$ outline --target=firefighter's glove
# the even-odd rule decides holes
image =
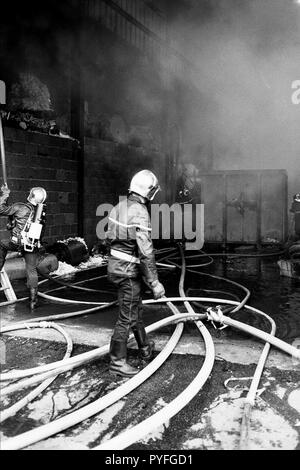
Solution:
[[[2,196],[4,199],[8,199],[10,194],[10,190],[7,186],[3,185],[1,187]]]
[[[151,288],[153,293],[154,299],[157,300],[165,296],[165,290],[163,285],[157,280],[151,284]]]

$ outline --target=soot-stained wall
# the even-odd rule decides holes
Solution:
[[[36,186],[43,186],[48,192],[47,209],[47,226],[44,241],[48,243],[54,242],[55,240],[77,235],[78,230],[77,209],[77,158],[78,144],[74,141],[40,133],[28,132],[11,128],[4,128],[8,181],[11,194],[8,203],[20,202],[26,201],[29,189]],[[0,238],[8,238],[9,234],[6,229],[6,217],[0,217]]]

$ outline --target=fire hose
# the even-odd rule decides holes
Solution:
[[[235,321],[224,316],[218,312],[210,313],[212,314],[207,316],[211,320],[232,326],[246,332],[253,334],[258,337],[267,341],[291,355],[296,358],[300,359],[300,352],[299,350],[276,338],[255,328],[251,327]],[[177,301],[177,302],[182,301],[192,302],[195,300],[207,301],[211,302],[211,299],[199,298],[195,298],[184,298],[164,299],[156,302],[159,302],[157,303],[172,301],[172,302]],[[169,323],[175,322],[184,318],[184,314],[181,316],[177,316],[176,318],[172,318],[161,321],[160,325],[167,324],[167,320],[171,322]],[[203,319],[204,315],[193,316],[190,314],[185,314],[186,318],[191,318],[195,320],[196,318]],[[247,306],[246,308],[257,313],[261,312],[256,309]],[[54,422],[44,426],[51,426],[51,428],[55,427],[55,420]],[[213,303],[217,303],[217,304],[221,303],[219,299],[214,299]],[[235,305],[238,303],[230,300],[231,305]],[[42,435],[37,432],[39,439],[37,440],[41,440],[40,437]],[[103,354],[105,353],[104,348],[100,348]],[[54,373],[58,373],[59,369],[53,371]],[[21,436],[8,440],[12,441]],[[60,431],[55,431],[54,433],[59,432],[63,429],[60,428]],[[4,448],[6,448],[6,445],[4,441]],[[69,360],[63,362],[70,362],[70,358]],[[145,302],[149,303],[152,301],[147,301]],[[87,406],[90,408],[92,404]],[[79,411],[83,412],[83,409],[79,410]],[[22,448],[20,447],[12,447],[15,448]],[[31,433],[36,430],[28,432]],[[106,352],[109,350],[106,348]],[[69,418],[72,415],[68,415]],[[83,362],[81,360],[81,365]],[[142,373],[140,372],[138,376]],[[49,434],[46,435],[49,437]],[[149,327],[148,333],[150,329]],[[77,366],[79,365],[77,362]],[[79,412],[74,412],[77,413]],[[63,419],[65,418],[60,418]],[[40,432],[40,427],[39,430]],[[148,430],[149,432],[149,427]],[[27,434],[29,433],[24,433]],[[29,445],[31,444],[26,444]]]
[[[199,316],[200,319],[205,317],[213,321],[230,325],[243,331],[250,332],[260,338],[276,346],[298,358],[300,354],[299,351],[286,343],[256,329],[230,319],[224,315],[220,309],[212,310],[205,316]],[[232,301],[220,299],[215,299],[199,297],[186,297],[182,298],[164,299],[156,302],[154,301],[144,301],[144,304],[167,302],[192,302],[199,301],[204,302],[239,306],[241,303]],[[78,356],[71,359],[76,359],[71,366],[77,367],[81,364],[78,363]],[[59,369],[53,369],[51,364],[49,369],[51,373],[57,374]],[[250,307],[245,306],[246,309],[259,313],[264,313]],[[67,361],[64,361],[64,367],[63,371],[69,370],[70,364],[66,366]],[[189,305],[189,312],[191,316],[193,310]],[[7,376],[4,376],[4,380],[7,380]],[[35,373],[41,373],[40,372],[35,371]]]
[[[13,416],[20,410],[30,402],[34,400],[38,396],[55,380],[57,376],[50,377],[52,378],[47,378],[35,389],[12,406],[6,409],[1,411],[0,416],[0,423],[2,423],[10,417]],[[71,355],[73,347],[72,338],[66,333],[62,327],[53,323],[40,322],[38,323],[24,324],[8,327],[3,329],[2,333],[10,331],[14,331],[22,329],[37,328],[52,328],[56,330],[62,334],[66,340],[67,344],[67,347],[64,359],[68,359]]]

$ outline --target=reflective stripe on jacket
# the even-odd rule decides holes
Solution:
[[[132,257],[132,261],[126,260],[116,256],[110,255],[108,265],[108,274],[113,274],[125,277],[137,277],[142,274],[146,281],[150,284],[158,279],[157,271],[151,234],[151,227],[150,216],[143,198],[135,194],[131,194],[130,196],[122,201],[114,207],[109,216],[108,229],[106,235],[107,242],[111,249],[124,253],[128,256]],[[137,257],[140,263],[135,262]]]

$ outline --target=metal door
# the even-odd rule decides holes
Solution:
[[[202,200],[204,204],[205,222],[205,242],[221,243],[256,244],[276,242],[285,242],[287,234],[287,174],[285,170],[264,170],[262,171],[232,171],[226,172],[219,171],[201,175],[199,181],[201,185]]]

